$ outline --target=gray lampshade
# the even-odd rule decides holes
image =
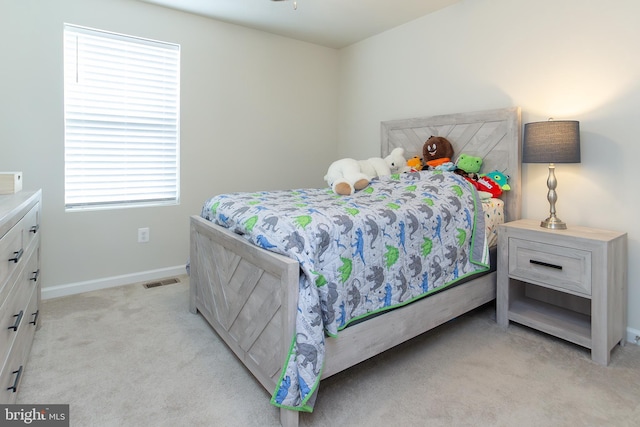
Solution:
[[[524,131],[522,162],[526,163],[578,163],[581,161],[580,152],[580,142],[579,121],[551,121],[537,122],[525,124]]]

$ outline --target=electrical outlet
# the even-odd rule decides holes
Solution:
[[[143,228],[139,228],[138,231],[138,243],[145,243],[149,242],[150,231],[151,230],[147,227]]]

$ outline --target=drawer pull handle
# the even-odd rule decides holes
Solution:
[[[7,388],[7,390],[11,390],[14,393],[16,393],[20,380],[23,370],[23,366],[21,365],[19,369],[17,371],[13,371],[12,374],[17,374],[14,382],[13,386]]]
[[[14,257],[9,259],[8,261],[11,262],[18,263],[22,256],[24,252],[24,250],[22,249],[18,250],[20,251],[14,252]]]
[[[29,231],[30,232],[34,233],[35,235],[39,230],[39,224],[35,224],[37,225],[32,226]]]
[[[34,276],[30,278],[30,282],[31,281],[37,282],[39,276],[39,272],[40,270],[38,269],[32,273],[33,275]]]
[[[7,329],[12,329],[15,331],[17,331],[22,319],[23,315],[23,311],[22,309],[19,313],[13,316],[17,318],[14,324],[14,325],[8,327]]]
[[[33,320],[30,322],[28,323],[31,324],[36,325],[39,315],[39,310],[38,310],[34,313],[32,313],[32,316],[34,316]]]
[[[564,269],[563,268],[561,265],[557,265],[544,262],[535,260],[530,260],[529,262],[532,264],[539,265],[545,267],[552,268],[560,270]]]

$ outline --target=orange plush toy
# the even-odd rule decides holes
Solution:
[[[446,138],[438,136],[432,136],[423,144],[423,156],[425,164],[430,168],[434,168],[450,161],[454,153],[453,147],[449,141]]]
[[[407,160],[407,167],[409,168],[408,172],[415,172],[419,171],[423,169],[422,159],[418,156],[415,156]]]

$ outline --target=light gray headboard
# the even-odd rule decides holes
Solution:
[[[462,153],[483,157],[482,174],[497,169],[508,175],[511,191],[506,191],[501,198],[505,201],[505,220],[509,221],[521,218],[521,114],[519,106],[509,108],[466,113],[461,113],[409,119],[386,121],[381,123],[381,156],[385,156],[396,147],[404,147],[406,159],[417,155],[421,157],[423,144],[431,135],[446,137],[454,147],[454,161]]]

